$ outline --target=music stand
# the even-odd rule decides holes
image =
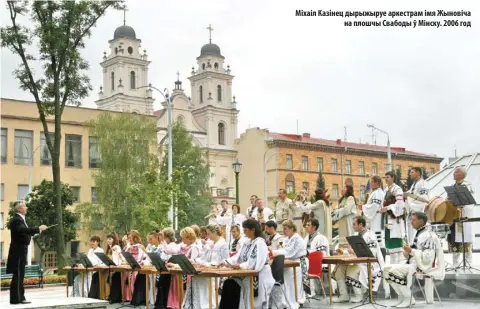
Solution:
[[[361,235],[350,236],[346,237],[347,240],[354,252],[357,257],[362,257],[375,258],[369,247]],[[379,304],[372,298],[374,297],[370,298],[370,291],[367,291],[367,295],[364,298],[361,304],[350,308],[351,309],[357,308],[369,304],[376,308],[375,305],[383,307],[387,306]],[[373,280],[372,276],[369,272],[368,276],[368,280]],[[376,245],[378,245],[378,243],[375,238]]]
[[[444,188],[447,193],[448,199],[455,207],[460,208],[460,213],[462,214],[463,207],[466,205],[476,204],[476,202],[470,191],[468,187],[464,185],[455,185],[451,186],[445,186]],[[459,219],[458,217],[458,224],[461,225],[462,231],[462,237],[463,259],[462,263],[453,269],[455,271],[460,268],[462,268],[461,264],[463,265],[463,272],[467,269],[471,272],[472,269],[479,271],[478,269],[472,267],[466,260],[466,256],[464,230],[464,222],[468,221],[468,218],[462,218],[461,214]],[[455,240],[455,235],[456,234],[452,235],[454,242]]]
[[[95,253],[95,254],[105,265],[109,267],[112,266],[116,266],[116,265],[108,256],[103,253],[99,252]]]
[[[140,269],[141,267],[132,255],[132,254],[128,252],[122,251],[121,253],[122,255],[125,259],[132,269],[132,271],[137,270],[135,269]]]
[[[179,265],[184,275],[195,275],[200,274],[190,262],[186,256],[182,254],[177,254],[179,255],[174,255],[170,258],[169,262]],[[193,309],[194,307],[193,301],[194,297],[193,292],[193,276],[190,281],[190,302],[189,306],[184,309]],[[209,284],[211,284],[210,280],[209,279]]]
[[[93,265],[86,254],[82,253],[78,253],[77,256],[79,262],[85,267],[87,275],[88,276],[88,268],[92,268],[93,266]],[[88,277],[87,278],[87,291],[89,291]],[[87,296],[88,298],[88,295]]]
[[[168,272],[168,270],[164,262],[160,257],[159,255],[155,253],[147,252],[147,254],[152,262],[153,266],[160,272]]]

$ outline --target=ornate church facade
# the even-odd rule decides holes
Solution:
[[[210,190],[217,206],[222,199],[233,203],[235,199],[235,176],[232,169],[232,163],[236,160],[237,153],[234,148],[234,141],[237,136],[238,111],[236,107],[235,97],[232,93],[232,82],[234,77],[231,73],[229,66],[225,66],[225,60],[218,45],[212,43],[211,34],[212,29],[209,25],[210,37],[209,42],[201,48],[200,55],[197,59],[197,68],[193,67],[189,78],[190,84],[190,97],[186,94],[178,77],[171,95],[172,107],[172,120],[182,122],[185,127],[191,134],[196,145],[203,149],[205,158],[210,168]],[[96,102],[98,108],[108,110],[123,111],[157,116],[157,137],[159,148],[159,154],[163,155],[168,140],[167,135],[168,119],[165,101],[162,105],[164,109],[153,111],[154,100],[151,88],[149,90],[148,69],[150,63],[146,51],[141,52],[141,40],[137,38],[133,28],[124,24],[115,30],[113,39],[109,41],[110,49],[109,54],[105,53],[101,65],[103,69],[103,85],[100,89],[99,98]]]

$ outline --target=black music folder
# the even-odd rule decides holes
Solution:
[[[121,253],[125,259],[132,269],[133,270],[138,269],[142,268],[141,267],[132,255],[128,252],[122,251]]]
[[[116,265],[108,256],[103,253],[99,252],[98,252],[94,254],[107,266],[116,266]]]
[[[362,236],[358,235],[354,235],[356,236],[352,236],[346,237],[346,238],[351,247],[355,253],[357,257],[369,257],[373,258],[375,257],[366,243]]]
[[[444,188],[447,193],[448,197],[448,199],[454,206],[459,207],[467,205],[476,204],[476,202],[471,193],[468,187],[463,185],[456,185],[452,186],[445,186]]]
[[[160,257],[159,255],[155,253],[147,252],[147,254],[152,262],[153,265],[158,271],[163,272],[161,271],[165,272],[168,271],[168,270],[164,262]]]
[[[198,274],[198,273],[195,268],[190,262],[186,256],[182,254],[177,254],[179,255],[174,255],[170,258],[169,262],[179,265],[185,275],[194,275]]]
[[[85,268],[89,268],[93,267],[93,265],[86,254],[82,253],[78,253],[78,260]]]

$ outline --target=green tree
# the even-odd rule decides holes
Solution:
[[[425,167],[420,168],[422,169],[422,178],[426,180],[429,177]]]
[[[399,186],[401,187],[403,186],[402,181],[401,182],[402,176],[401,169],[399,168],[397,168],[395,172],[396,174],[396,179],[395,183]]]
[[[30,226],[38,226],[43,224],[48,226],[56,224],[56,209],[54,205],[56,198],[56,194],[54,191],[54,183],[51,181],[43,180],[39,185],[34,187],[32,192],[28,195],[27,200],[28,214],[26,217],[27,224]],[[62,241],[68,242],[76,238],[76,230],[77,218],[76,214],[66,208],[74,203],[74,196],[72,191],[68,185],[61,183],[62,204],[63,226],[64,236]],[[33,240],[40,250],[40,256],[38,262],[43,270],[44,256],[47,251],[55,250],[59,242],[56,231],[57,227],[52,227],[35,236]],[[15,214],[14,205],[14,201],[10,205],[9,217],[8,222],[12,219]]]
[[[208,165],[205,159],[201,148],[193,144],[193,140],[191,135],[185,128],[182,123],[178,121],[174,123],[172,130],[172,154],[173,160],[172,165],[174,170],[183,171],[183,181],[179,182],[181,192],[184,192],[184,196],[176,196],[174,205],[178,206],[178,224],[179,228],[195,224],[203,225],[205,222],[204,217],[210,212],[213,201],[209,191],[209,182],[210,174]],[[162,176],[167,177],[167,159],[168,148],[165,151],[165,158],[162,165]]]
[[[325,191],[325,179],[322,172],[323,171],[319,171],[316,183],[316,190],[321,190]],[[316,201],[316,196],[314,191],[310,198],[310,202],[313,203]]]
[[[98,204],[86,203],[77,206],[77,212],[82,213],[82,224],[89,231],[100,228],[107,232],[115,231],[119,233],[126,233],[132,229],[136,229],[142,232],[149,232],[156,228],[160,228],[169,225],[167,214],[169,206],[169,195],[175,186],[166,182],[159,174],[160,166],[156,148],[156,120],[150,117],[126,113],[116,114],[105,112],[88,123],[89,135],[96,139],[99,155],[96,163],[101,167],[94,174]],[[177,176],[175,183],[179,181]]]
[[[36,103],[43,129],[45,133],[47,146],[52,158],[52,171],[55,195],[56,223],[60,225],[56,228],[58,244],[56,247],[59,270],[65,265],[64,254],[65,250],[64,231],[62,212],[62,191],[60,169],[61,133],[61,121],[64,108],[67,104],[80,106],[80,101],[87,96],[91,87],[87,74],[89,66],[79,52],[85,47],[85,39],[91,36],[91,30],[108,9],[112,8],[119,9],[122,1],[7,1],[7,5],[10,15],[10,25],[0,28],[1,40],[1,46],[9,49],[20,58],[20,67],[13,72],[13,76],[19,81],[20,88],[31,93]],[[51,137],[48,123],[53,115],[54,127],[54,133]],[[23,17],[29,18],[23,24]]]
[[[410,189],[413,184],[413,181],[410,176],[410,171],[411,169],[408,170],[408,175],[406,181],[406,185],[407,189]]]

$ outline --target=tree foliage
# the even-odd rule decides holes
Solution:
[[[87,230],[102,229],[106,232],[115,231],[119,233],[125,233],[135,228],[142,233],[147,233],[157,228],[161,228],[169,225],[167,214],[170,203],[169,193],[175,191],[176,196],[181,196],[178,187],[184,175],[177,171],[171,185],[159,175],[160,167],[156,149],[156,120],[145,116],[124,113],[118,114],[104,112],[97,119],[89,122],[89,134],[96,138],[100,157],[96,160],[100,167],[94,175],[97,195],[97,204],[83,203],[77,207],[77,211],[82,214],[82,224]]]
[[[172,128],[172,154],[173,160],[172,165],[174,170],[183,171],[183,179],[179,184],[179,191],[183,192],[183,196],[175,196],[174,203],[178,208],[178,227],[181,228],[194,224],[204,225],[205,221],[204,217],[210,212],[213,200],[209,191],[209,184],[210,174],[209,169],[201,148],[193,144],[192,135],[185,129],[182,123],[177,121]],[[167,177],[167,170],[168,164],[167,159],[168,149],[165,149],[165,158],[162,165],[162,176]],[[164,147],[167,148],[167,142]]]
[[[58,240],[57,255],[59,270],[65,265],[64,254],[65,250],[62,211],[60,165],[59,161],[61,148],[61,120],[64,109],[67,104],[80,105],[81,100],[86,98],[91,87],[87,73],[89,66],[79,53],[85,46],[85,39],[91,35],[91,31],[101,17],[111,8],[119,9],[122,1],[7,1],[6,5],[10,16],[10,24],[0,29],[1,45],[20,57],[20,66],[13,72],[13,76],[19,81],[20,88],[31,93],[36,103],[40,118],[46,138],[46,143],[52,158],[52,172],[56,198],[54,202],[56,209],[57,222],[59,226],[56,230]],[[54,119],[54,134],[50,135],[50,130],[46,119],[52,115]]]
[[[49,226],[57,224],[56,209],[54,206],[55,198],[54,185],[52,181],[43,180],[39,185],[34,187],[32,192],[27,196],[27,203],[28,213],[26,217],[27,224],[30,226],[39,226],[43,224]],[[64,233],[64,243],[68,242],[76,238],[77,215],[67,208],[72,205],[74,201],[74,196],[70,187],[63,183],[61,187],[62,201],[63,229]],[[55,250],[59,241],[56,232],[57,227],[53,227],[44,231],[33,238],[34,242],[40,249],[40,254],[39,263],[43,269],[44,254],[48,251]],[[9,222],[15,214],[14,206],[14,202],[10,203]]]
[[[403,187],[402,180],[401,181],[402,177],[401,169],[399,168],[397,168],[395,172],[396,174],[396,180],[395,182],[398,186]]]
[[[420,168],[422,169],[422,177],[424,180],[428,179],[429,176],[428,175],[427,171],[425,167]]]

